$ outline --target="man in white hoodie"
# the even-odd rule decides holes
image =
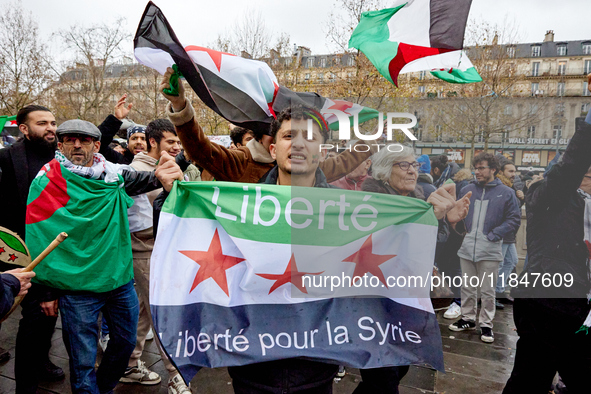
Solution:
[[[149,301],[150,258],[154,244],[152,213],[152,205],[154,200],[163,189],[159,189],[152,192],[134,198],[135,203],[128,212],[130,225],[134,271],[134,275],[140,306],[140,315],[138,325],[136,346],[130,358],[126,372],[120,381],[126,383],[135,383],[145,385],[155,385],[160,383],[161,377],[155,372],[148,369],[140,358],[143,352],[147,334],[152,326]],[[166,119],[157,119],[148,124],[146,131],[146,139],[148,146],[148,153],[140,152],[136,154],[130,165],[137,171],[151,171],[155,169],[163,151],[176,158],[181,152],[180,141],[177,135],[173,124]],[[166,353],[159,347],[162,360],[169,374],[168,389],[168,394],[189,394],[190,392]]]

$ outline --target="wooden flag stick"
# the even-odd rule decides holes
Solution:
[[[63,232],[58,235],[44,251],[33,261],[26,267],[21,272],[30,272],[50,253],[62,242],[69,236],[64,232]],[[10,315],[17,307],[21,302],[24,296],[19,296],[15,298],[12,308],[7,314],[0,318],[0,323],[6,320]]]
[[[34,261],[31,262],[28,266],[23,269],[23,272],[30,272],[50,253],[62,242],[69,236],[64,232],[63,232],[58,235],[44,251],[37,256]]]

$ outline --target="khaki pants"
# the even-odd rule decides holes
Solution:
[[[481,304],[481,309],[479,317],[479,326],[492,328],[496,309],[495,306],[495,290],[500,262],[486,260],[474,262],[460,257],[460,264],[462,272],[462,277],[467,277],[464,281],[461,291],[461,308],[462,318],[467,321],[475,322],[477,313],[477,299],[478,291],[480,288]],[[476,284],[476,277],[481,287],[471,286]]]
[[[137,331],[137,339],[135,348],[130,358],[128,365],[130,367],[135,367],[143,352],[147,333],[152,325],[152,318],[150,310],[149,297],[150,258],[133,258],[134,277],[136,284],[135,288],[138,296],[140,308],[139,319]],[[169,373],[169,378],[173,377],[179,373],[170,360],[168,356],[161,346],[159,340],[155,338],[158,347],[165,367]],[[154,329],[154,336],[158,335]]]

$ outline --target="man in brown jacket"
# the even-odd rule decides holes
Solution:
[[[185,99],[183,83],[179,83],[179,96],[172,96],[162,93],[170,102],[166,108],[167,115],[175,126],[183,147],[192,160],[207,171],[218,181],[228,181],[250,183],[256,183],[275,165],[275,161],[269,152],[269,148],[272,142],[272,138],[270,134],[255,133],[255,138],[247,143],[245,147],[241,147],[237,149],[228,149],[220,145],[210,142],[196,119],[194,110],[190,103]],[[374,153],[375,146],[370,144],[371,150],[367,152],[354,152],[346,151],[336,157],[320,162],[319,168],[324,172],[328,182],[336,181],[351,172]],[[169,81],[173,71],[170,67],[164,75],[160,88],[161,92],[170,85]],[[317,153],[319,161],[321,151]]]

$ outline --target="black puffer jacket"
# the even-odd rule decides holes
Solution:
[[[515,297],[530,297],[547,306],[568,314],[586,316],[589,309],[586,297],[591,288],[589,277],[589,268],[587,263],[589,252],[584,241],[584,217],[585,203],[577,191],[585,174],[591,165],[591,125],[585,122],[583,118],[576,118],[576,132],[569,144],[561,162],[555,165],[548,173],[545,180],[532,184],[526,196],[528,265],[523,274],[528,274],[529,285],[522,284],[512,291]],[[574,281],[572,287],[546,287],[540,278],[534,288],[532,274],[548,274],[558,279],[570,274]],[[555,298],[569,298],[559,300]]]

